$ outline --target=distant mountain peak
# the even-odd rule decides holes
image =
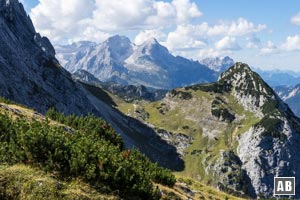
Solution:
[[[152,37],[150,38],[140,45],[138,45],[137,49],[136,53],[137,52],[136,56],[145,55],[149,56],[150,58],[155,60],[163,58],[168,59],[171,55],[166,47],[162,46],[155,38]]]
[[[161,49],[166,52],[168,53],[169,52],[167,48],[163,46],[153,37],[149,38],[149,39],[145,41],[140,45],[138,46],[140,47],[151,50],[152,49],[156,49],[154,50]]]
[[[225,71],[234,64],[234,60],[228,56],[224,56],[226,57],[221,58],[223,57],[210,58],[206,58],[200,61],[200,63],[201,63],[208,66],[208,67],[216,72],[220,73]]]
[[[131,42],[129,38],[125,36],[115,35],[110,37],[103,43],[106,43],[110,45],[114,45],[114,46],[118,44],[130,44]]]

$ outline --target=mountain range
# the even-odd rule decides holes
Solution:
[[[263,79],[271,86],[274,87],[279,86],[283,86],[283,85],[292,87],[299,84],[300,82],[300,74],[296,72],[292,71],[276,70],[263,70],[256,68],[254,68],[255,71],[260,74]]]
[[[142,85],[149,87],[163,89],[170,89],[197,83],[202,83],[214,81],[218,78],[215,72],[206,66],[201,64],[197,61],[193,61],[179,56],[173,56],[168,50],[168,49],[158,43],[156,39],[152,38],[149,39],[140,45],[133,44],[127,37],[116,35],[99,44],[87,42],[77,43],[70,45],[56,47],[58,55],[65,67],[69,72],[74,73],[78,70],[82,69],[88,71],[101,81],[105,82],[113,81],[120,84],[127,85]]]
[[[14,116],[5,123],[0,121],[1,128],[9,125],[19,132],[6,129],[0,133],[0,141],[13,151],[35,150],[36,146],[32,145],[28,148],[25,144],[38,144],[42,151],[36,151],[32,154],[20,153],[10,158],[20,157],[19,163],[46,171],[54,167],[65,170],[70,164],[79,174],[83,171],[75,166],[80,166],[88,172],[81,181],[91,184],[89,190],[101,191],[102,183],[93,176],[98,172],[102,178],[122,185],[122,179],[134,186],[128,189],[132,192],[136,191],[135,181],[140,180],[130,168],[142,170],[146,162],[142,155],[138,156],[138,162],[132,160],[130,149],[136,148],[157,164],[150,165],[155,169],[158,165],[170,169],[178,175],[178,180],[185,180],[186,177],[234,195],[247,198],[272,198],[274,189],[273,182],[275,176],[288,177],[300,177],[300,121],[280,97],[286,100],[290,99],[300,90],[291,88],[288,95],[281,93],[282,89],[277,89],[278,94],[255,72],[246,63],[234,62],[229,58],[202,61],[202,63],[174,55],[152,38],[140,45],[132,44],[128,38],[121,36],[114,36],[100,44],[85,42],[59,47],[59,58],[70,73],[62,67],[56,57],[55,50],[48,39],[39,35],[35,30],[21,3],[17,0],[0,0],[0,96],[5,97],[9,103],[1,103],[0,112],[7,113],[14,112]],[[68,115],[74,113],[69,118],[54,112],[57,121],[52,123],[63,127],[51,129],[49,119],[43,116],[49,108]],[[192,183],[180,181],[179,187],[191,196],[203,197],[200,191],[193,191],[185,188]],[[109,129],[107,125],[77,119],[76,116],[88,116],[96,121],[101,117],[115,129]],[[116,133],[120,134],[125,148],[110,146]],[[148,174],[161,182],[169,177],[171,171],[158,175],[150,170]],[[5,191],[9,180],[0,173],[0,184],[5,180],[5,187],[0,187],[0,196],[9,191]],[[31,160],[46,160],[47,170]],[[33,124],[46,130],[38,131],[28,126],[33,120]],[[36,110],[32,112],[21,106],[16,106],[10,100]],[[111,141],[103,142],[101,138],[103,133],[107,134]],[[61,153],[69,148],[74,158]],[[55,188],[71,187],[68,182],[64,185],[56,184]],[[104,152],[109,148],[114,152],[114,158]],[[102,157],[95,157],[99,152],[90,149],[99,149]],[[296,178],[296,188],[300,188],[300,181]],[[50,161],[57,158],[59,165]],[[63,181],[70,181],[70,177],[64,177]],[[3,120],[10,115],[1,115]],[[73,127],[85,128],[76,131]],[[300,197],[298,189],[295,198]],[[0,153],[6,154],[1,147]],[[123,191],[129,186],[124,184]],[[97,139],[101,143],[92,143]],[[0,166],[1,170],[9,167]],[[44,141],[47,145],[39,145]],[[72,162],[66,162],[70,157]],[[91,127],[84,126],[91,123]],[[17,149],[14,145],[21,145]],[[40,179],[38,184],[43,185]],[[97,117],[92,117],[89,112]]]

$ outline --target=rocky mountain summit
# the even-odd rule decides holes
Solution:
[[[64,66],[69,72],[74,73],[80,69],[88,71],[101,81],[106,82],[114,81],[114,82],[125,85],[142,85],[154,88],[167,89],[184,86],[197,83],[216,81],[216,75],[214,71],[196,61],[194,61],[178,56],[174,56],[169,52],[167,48],[158,43],[157,39],[150,38],[141,45],[136,45],[130,42],[130,41],[127,37],[116,35],[99,44],[95,45],[94,43],[84,43],[86,44],[91,44],[86,46],[78,44],[75,44],[57,47],[58,57],[61,61],[69,60]],[[72,57],[69,52],[73,52],[78,47],[76,52]]]
[[[232,93],[237,100],[245,109],[252,110],[259,116],[260,121],[253,126],[239,137],[239,144],[237,148],[237,153],[242,162],[242,168],[246,170],[251,182],[257,196],[271,196],[273,193],[273,180],[274,176],[284,177],[287,176],[293,176],[298,177],[300,172],[299,164],[300,160],[298,155],[300,151],[299,145],[300,141],[300,120],[293,113],[290,109],[263,80],[246,65],[238,62],[237,64],[221,75],[219,81],[223,82],[231,86]],[[295,185],[299,186],[299,180]],[[297,193],[298,198],[300,194]]]
[[[287,110],[287,106],[283,104],[280,99],[268,84],[264,82],[264,80],[256,73],[251,70],[250,67],[242,63],[236,63],[235,65],[225,72],[221,74],[219,78],[219,82],[223,83],[225,85],[226,89],[230,89],[231,86],[235,89],[232,92],[233,95],[245,109],[256,112],[257,116],[263,116],[275,107],[283,111]]]

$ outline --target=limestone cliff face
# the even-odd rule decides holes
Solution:
[[[73,81],[70,74],[61,67],[55,56],[55,51],[49,40],[36,32],[32,23],[29,17],[24,10],[23,5],[16,0],[0,0],[0,96],[8,98],[22,104],[35,108],[37,111],[44,112],[50,107],[56,107],[60,112],[82,114],[94,111],[93,107],[86,98],[81,90],[79,85]]]
[[[300,171],[300,165],[299,167],[300,160],[299,156],[300,150],[299,146],[300,140],[299,131],[294,130],[286,119],[283,119],[284,123],[283,127],[278,127],[277,131],[287,137],[284,139],[268,136],[263,136],[266,129],[261,127],[252,128],[244,134],[242,136],[239,141],[238,154],[242,162],[242,167],[247,171],[248,175],[251,179],[252,184],[257,196],[272,196],[273,192],[273,179],[278,176],[281,177],[299,177]],[[299,182],[296,178],[296,188],[299,187]],[[296,196],[299,197],[299,190]]]
[[[300,120],[293,113],[290,109],[262,79],[259,75],[252,71],[246,64],[241,63],[237,63],[221,75],[219,81],[229,86],[233,95],[240,104],[247,110],[255,112],[261,120],[250,128],[250,129],[240,136],[237,151],[239,159],[240,157],[242,169],[244,169],[251,180],[255,195],[269,197],[273,195],[273,181],[274,177],[279,176],[283,177],[287,176],[300,177]],[[297,180],[296,187],[300,187],[300,182]],[[298,190],[297,197],[300,195]]]

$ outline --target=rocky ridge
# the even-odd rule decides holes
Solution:
[[[276,176],[282,177],[289,176],[299,176],[300,172],[299,164],[300,160],[298,155],[300,151],[299,145],[300,143],[300,120],[293,113],[290,109],[263,80],[246,65],[241,63],[235,63],[237,64],[221,75],[219,81],[229,84],[232,88],[232,93],[239,103],[249,110],[252,110],[262,119],[239,137],[239,144],[237,148],[237,153],[242,163],[242,169],[244,169],[251,180],[252,185],[255,191],[255,196],[272,196],[273,192],[273,178]],[[296,188],[300,183],[296,181]],[[296,195],[299,197],[299,191]]]

